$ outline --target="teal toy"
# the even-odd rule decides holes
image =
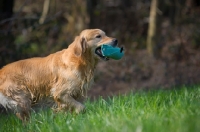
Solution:
[[[101,46],[101,51],[103,56],[117,60],[121,59],[124,55],[123,47],[119,48],[120,47],[115,47],[111,45],[107,45],[105,44]]]

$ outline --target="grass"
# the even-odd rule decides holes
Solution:
[[[50,109],[41,111],[37,113],[32,113],[30,122],[24,125],[13,115],[5,116],[7,115],[0,115],[0,132],[65,132],[63,131],[70,132],[122,132],[164,132],[199,132],[200,128],[200,86],[196,86],[194,87],[183,87],[179,89],[167,90],[163,90],[144,92],[131,93],[128,95],[124,95],[111,97],[107,99],[100,98],[94,102],[90,101],[86,101],[87,112],[84,114],[75,115],[67,113],[53,113]]]

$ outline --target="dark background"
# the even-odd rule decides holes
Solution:
[[[119,61],[112,60],[108,62],[100,61],[97,67],[94,84],[89,92],[89,96],[93,97],[127,93],[133,90],[144,89],[173,88],[174,86],[199,84],[200,80],[200,1],[198,0],[135,0],[47,0],[0,0],[0,67],[17,60],[38,56],[45,56],[67,47],[82,30],[88,28],[99,28],[105,31],[107,35],[119,39],[119,45],[125,47],[125,55],[123,59]],[[150,35],[149,30],[154,32],[152,44],[147,43],[147,39]],[[150,10],[156,14],[156,21],[150,21]],[[153,10],[152,1],[157,1],[156,10]],[[156,28],[149,28],[152,23]]]

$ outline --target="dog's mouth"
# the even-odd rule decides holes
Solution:
[[[106,61],[108,61],[110,59],[102,54],[101,46],[98,47],[95,49],[95,54],[101,58],[102,59]]]

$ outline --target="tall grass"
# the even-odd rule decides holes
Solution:
[[[116,96],[106,99],[100,98],[95,101],[86,101],[87,112],[84,114],[75,115],[68,113],[54,113],[50,110],[43,110],[36,113],[32,112],[30,122],[24,125],[13,115],[0,115],[0,132],[7,132],[11,131],[16,132],[22,132],[26,131],[33,132],[67,132],[69,131],[76,132],[135,132],[199,132],[200,131],[200,86],[190,88],[183,87],[178,90],[163,90],[144,92],[131,93],[127,95]]]

